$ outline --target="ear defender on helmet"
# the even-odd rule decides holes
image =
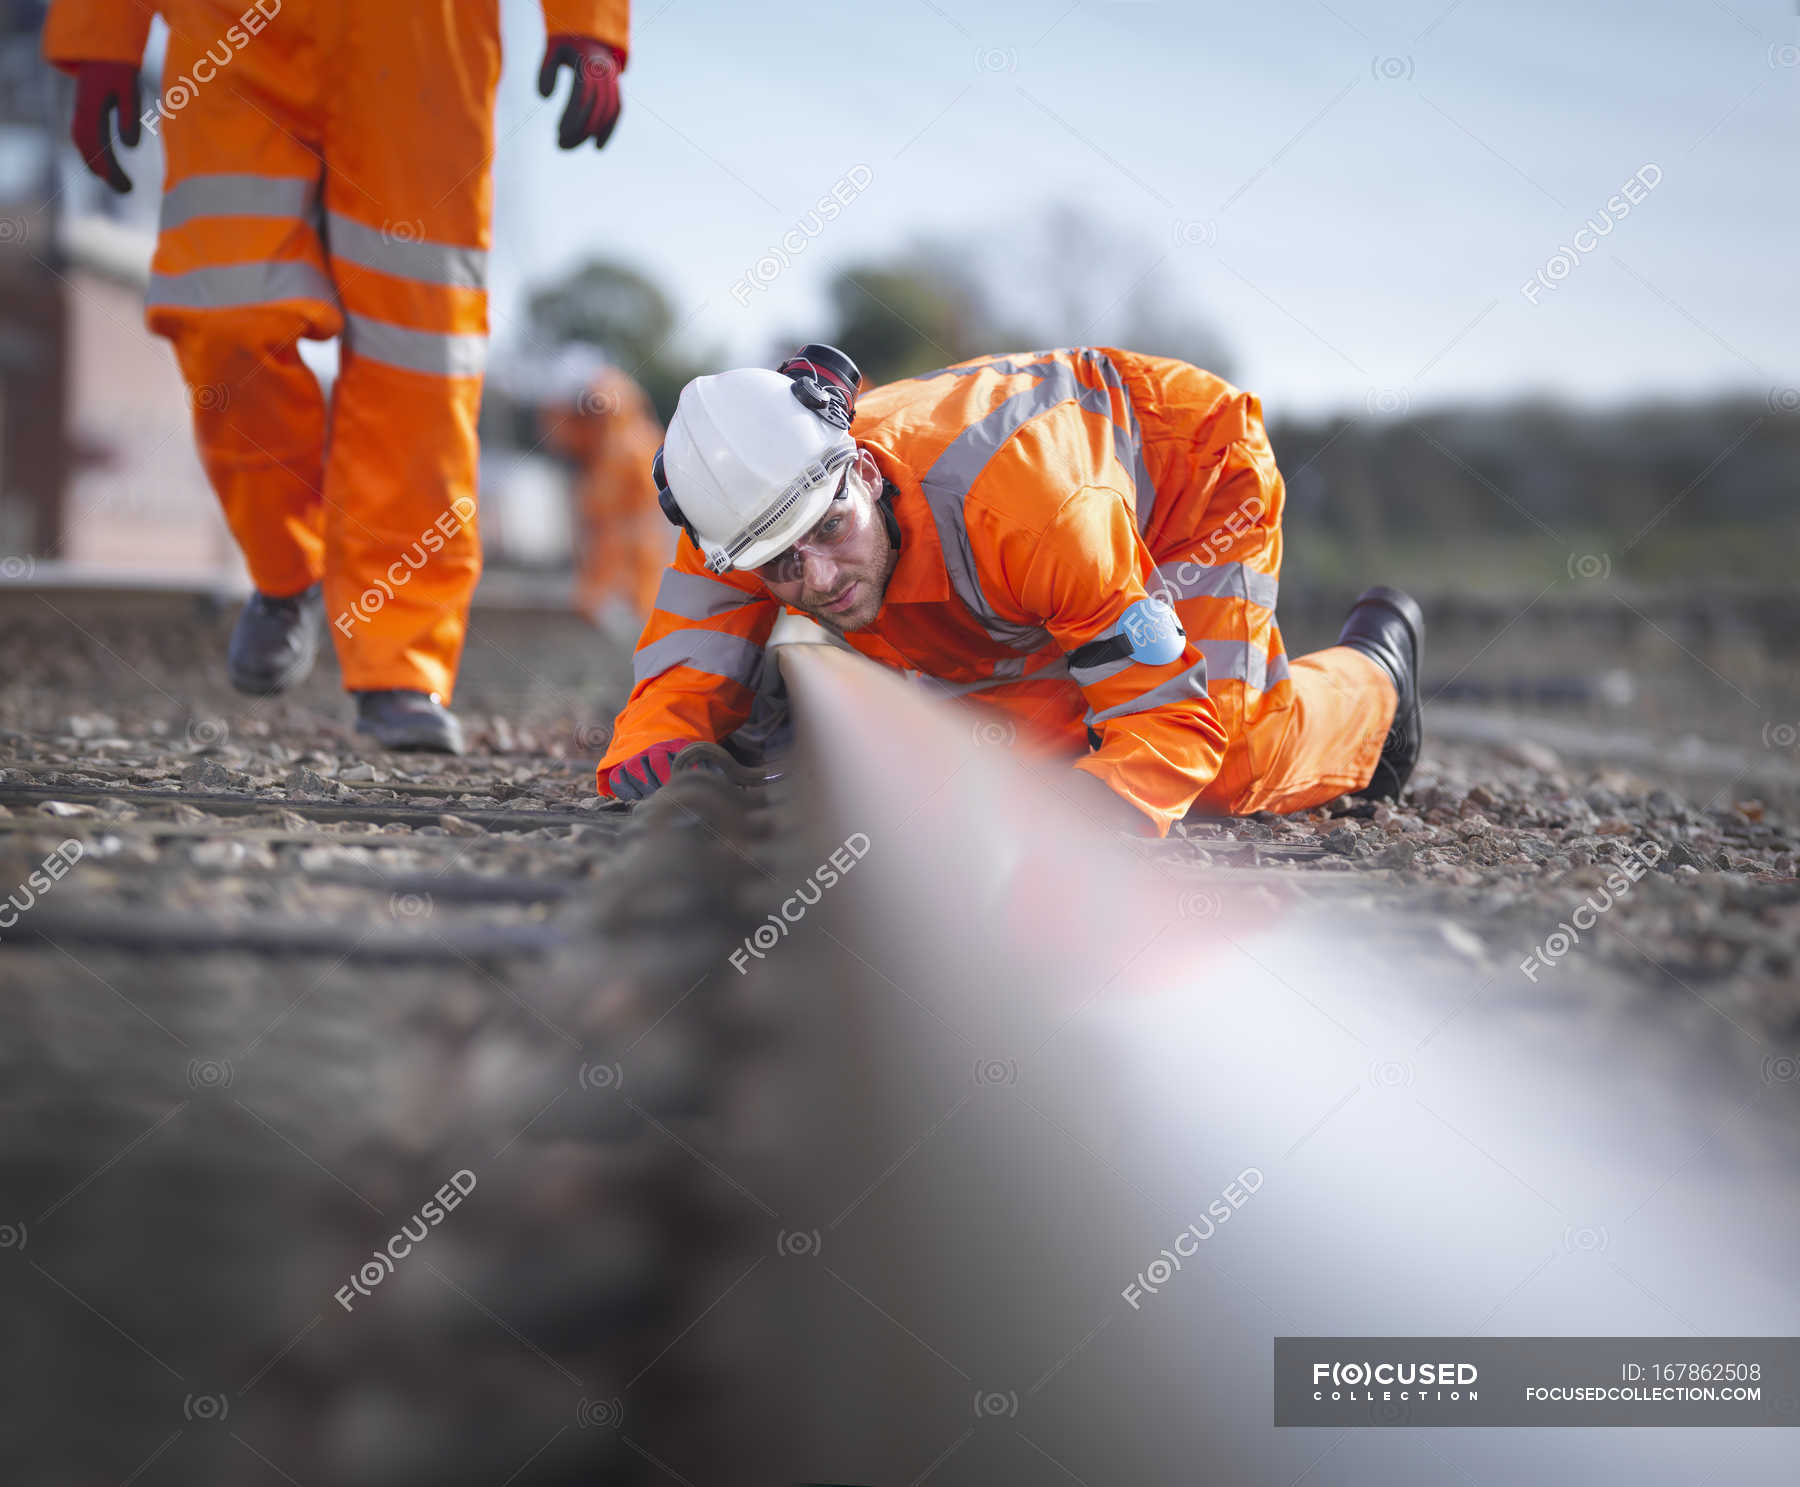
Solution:
[[[847,353],[829,345],[810,343],[800,347],[775,369],[792,379],[794,396],[806,407],[830,425],[847,431],[852,421],[862,374]]]
[[[694,530],[681,511],[667,483],[664,465],[664,446],[659,446],[653,459],[652,473],[660,509],[670,523],[682,529],[697,547],[700,540]]]
[[[854,361],[843,351],[828,345],[808,342],[783,361],[775,370],[791,379],[794,398],[828,425],[847,432],[853,419],[861,375]],[[685,531],[697,547],[703,546],[698,534],[684,515],[667,481],[664,463],[665,446],[659,447],[653,460],[652,472],[660,509],[671,524]]]

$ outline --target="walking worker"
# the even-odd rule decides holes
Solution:
[[[1105,347],[987,356],[858,394],[855,364],[833,347],[805,346],[776,371],[740,368],[685,386],[654,469],[665,513],[685,529],[635,656],[635,685],[597,772],[601,793],[638,800],[667,781],[674,756],[692,741],[727,741],[747,720],[764,680],[764,645],[782,607],[806,613],[857,651],[1074,755],[1087,805],[1128,828],[1162,836],[1194,806],[1208,813],[1294,812],[1347,793],[1398,796],[1422,746],[1417,675],[1424,628],[1418,604],[1395,589],[1372,587],[1354,604],[1335,647],[1289,660],[1275,617],[1284,489],[1254,397],[1189,364]]]
[[[120,193],[132,189],[113,149],[150,131],[164,137],[167,170],[146,315],[150,329],[171,339],[189,392],[199,453],[255,586],[231,639],[227,665],[233,685],[255,695],[282,691],[310,673],[327,615],[347,690],[356,695],[357,727],[385,747],[462,752],[461,728],[449,708],[481,558],[475,519],[477,423],[485,356],[495,94],[501,62],[498,0],[52,0],[43,33],[45,57],[77,80],[72,137],[90,169]],[[548,98],[565,67],[574,79],[556,137],[563,148],[606,143],[618,118],[627,44],[627,0],[542,0],[549,37],[538,88]],[[144,109],[137,71],[155,13],[169,25],[163,92]],[[329,407],[296,342],[341,337],[341,365]]]
[[[573,396],[551,398],[539,412],[544,442],[574,464],[577,543],[574,606],[621,646],[633,643],[649,613],[672,546],[670,527],[661,514],[651,471],[664,431],[643,389],[625,371],[606,365],[585,376]]]

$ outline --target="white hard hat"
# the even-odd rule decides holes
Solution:
[[[682,390],[658,462],[659,483],[667,489],[664,510],[687,526],[713,572],[762,566],[800,538],[824,515],[857,448],[848,431],[795,396],[795,379],[782,372],[747,367],[695,379]]]

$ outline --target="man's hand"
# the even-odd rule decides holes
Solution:
[[[634,802],[646,799],[667,783],[672,774],[675,757],[695,741],[686,739],[673,739],[659,742],[613,768],[608,775],[608,784],[614,798]]]
[[[555,89],[558,70],[567,65],[574,77],[570,97],[560,120],[557,137],[560,148],[570,150],[592,137],[597,148],[605,146],[617,123],[621,108],[619,76],[625,65],[625,53],[595,38],[563,34],[550,36],[538,79],[539,95],[549,99]]]
[[[112,126],[115,122],[119,139],[126,146],[136,147],[140,138],[140,103],[137,65],[114,61],[83,61],[76,64],[76,90],[71,137],[88,168],[119,194],[129,193],[133,187],[114,154]]]
[[[1120,831],[1137,836],[1150,837],[1156,835],[1155,823],[1147,815],[1116,792],[1097,776],[1085,770],[1070,769],[1066,779],[1057,781],[1056,788],[1066,802],[1086,820],[1104,830]]]

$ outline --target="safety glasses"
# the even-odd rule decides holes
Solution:
[[[802,581],[805,573],[805,558],[810,555],[830,559],[850,548],[869,527],[874,515],[874,500],[881,477],[873,459],[866,450],[859,450],[854,461],[847,466],[834,497],[819,521],[802,538],[756,570],[766,584],[788,586]]]

